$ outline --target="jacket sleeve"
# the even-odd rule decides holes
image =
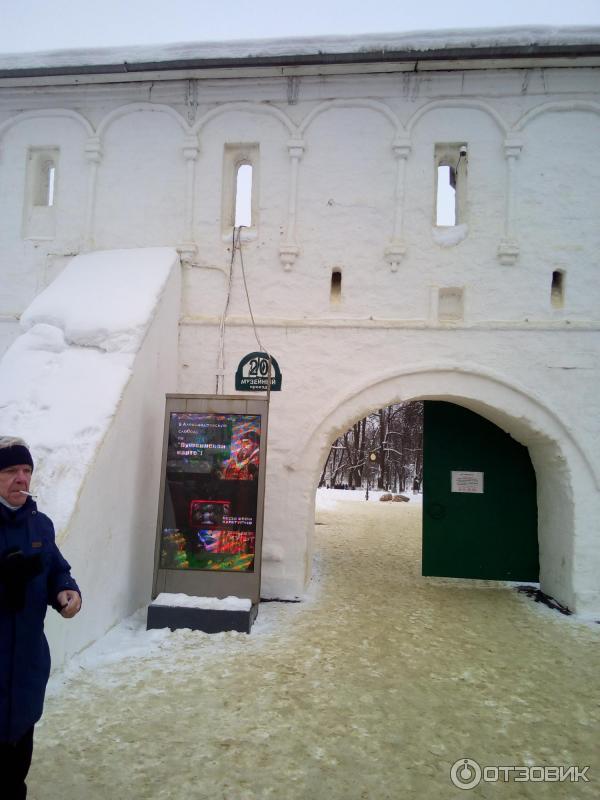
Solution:
[[[59,592],[68,589],[76,591],[81,595],[81,592],[76,582],[70,573],[71,568],[69,564],[60,552],[54,540],[54,529],[50,522],[49,548],[49,563],[47,583],[48,595],[47,599],[49,604],[56,610],[60,612],[61,608],[57,601],[57,596]]]
[[[55,610],[60,611],[62,607],[58,604],[57,595],[62,591],[68,589],[77,591],[81,597],[81,592],[76,582],[70,573],[70,566],[59,551],[57,546],[53,544],[52,564],[48,579],[48,602]]]

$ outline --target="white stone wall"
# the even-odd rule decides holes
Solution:
[[[242,243],[248,286],[263,345],[273,352],[283,371],[283,391],[271,398],[263,595],[291,597],[301,592],[309,575],[314,488],[330,441],[357,418],[383,404],[420,397],[456,400],[492,419],[529,447],[537,473],[542,588],[579,612],[600,614],[600,548],[596,523],[599,510],[600,422],[597,414],[599,305],[600,99],[596,69],[581,68],[349,75],[301,78],[293,85],[285,78],[222,79],[4,90],[0,97],[0,234],[2,245],[0,316],[10,322],[61,269],[66,254],[80,249],[158,245],[180,246],[186,261],[179,338],[179,390],[202,393],[214,392],[219,318],[225,304],[231,243],[222,222],[223,154],[226,143],[259,145],[258,225]],[[466,238],[451,247],[438,243],[434,222],[434,146],[446,142],[468,142]],[[26,149],[33,146],[60,147],[55,236],[51,241],[22,239]],[[226,363],[225,392],[231,392],[238,359],[255,348],[238,259],[234,267],[225,343]],[[460,290],[463,318],[440,321],[439,289]],[[564,271],[565,292],[563,308],[551,305],[552,272]],[[331,270],[342,270],[341,301],[330,303]]]

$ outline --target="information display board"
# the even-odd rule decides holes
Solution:
[[[262,512],[266,447],[267,402],[263,400],[224,397],[168,395],[167,402],[161,493],[157,530],[154,596],[160,592],[183,592],[191,595],[224,597],[231,594],[249,598],[248,587],[253,586],[252,597],[259,597],[260,545],[262,538]]]

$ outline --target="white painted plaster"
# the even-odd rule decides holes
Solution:
[[[80,251],[84,224],[86,165],[84,155],[85,131],[78,115],[53,114],[45,110],[15,116],[14,124],[6,125],[4,133],[0,135],[0,165],[2,196],[0,203],[0,241],[2,245],[2,290],[0,294],[0,314],[19,315],[33,298],[46,287],[55,273],[55,263],[64,256],[74,255]],[[32,239],[25,237],[23,227],[24,207],[27,202],[26,173],[28,150],[32,148],[58,147],[60,154],[57,182],[56,204],[53,209],[55,220],[54,234],[49,238]]]
[[[0,317],[0,357],[19,334],[20,332],[18,321],[16,318],[7,317],[3,318]]]
[[[103,154],[98,173],[94,220],[91,238],[93,246],[100,248],[160,246],[166,242],[177,245],[183,241],[184,235],[186,170],[183,150],[184,132],[172,114],[162,111],[138,110],[134,105],[130,113],[121,115],[113,119],[101,138]]]
[[[456,245],[463,241],[468,236],[468,226],[465,224],[460,224],[453,226],[436,226],[432,228],[432,235],[434,242],[442,247],[451,247]]]

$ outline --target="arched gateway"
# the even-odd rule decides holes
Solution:
[[[528,449],[535,470],[537,484],[538,530],[541,589],[571,607],[585,612],[586,600],[594,585],[574,570],[574,565],[582,560],[586,538],[594,533],[585,527],[585,520],[574,513],[575,506],[583,505],[597,484],[597,478],[584,451],[561,421],[541,400],[502,379],[487,372],[444,367],[421,366],[385,376],[339,399],[338,403],[307,436],[299,459],[292,465],[295,481],[305,489],[299,494],[312,497],[306,519],[306,568],[308,577],[311,567],[314,509],[314,493],[328,448],[335,437],[357,420],[373,410],[392,403],[414,400],[442,400],[463,406],[495,424]]]

